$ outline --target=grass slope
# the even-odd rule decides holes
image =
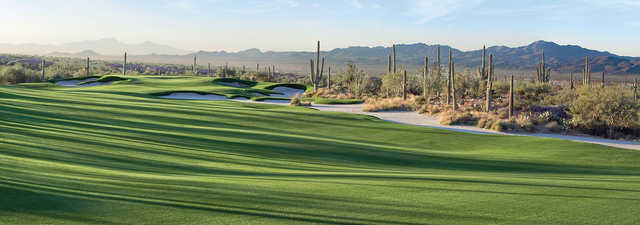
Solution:
[[[386,122],[367,116],[315,111],[303,108],[221,101],[191,101],[158,99],[147,94],[163,91],[195,90],[231,94],[232,88],[215,86],[210,80],[198,78],[160,79],[134,77],[111,85],[82,88],[55,87],[46,85],[0,86],[0,224],[636,224],[640,223],[640,152],[566,141],[527,137],[474,135]]]

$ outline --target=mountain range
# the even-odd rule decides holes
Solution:
[[[103,55],[118,55],[122,54],[126,51],[132,54],[138,54],[142,55],[147,54],[188,54],[190,51],[183,50],[166,45],[158,44],[149,41],[135,44],[129,44],[121,42],[114,38],[105,38],[105,39],[81,41],[77,42],[66,43],[58,45],[28,44],[0,44],[0,52],[19,54],[38,54],[51,53],[55,54],[76,53],[82,52],[90,50]]]
[[[114,39],[103,39],[96,41],[78,42],[60,45],[54,48],[50,46],[42,47],[41,52],[45,49],[54,49],[48,56],[77,57],[90,57],[94,59],[113,60],[120,60],[124,51],[128,51],[130,61],[160,63],[192,64],[195,55],[200,65],[210,63],[217,65],[228,64],[234,66],[246,65],[250,68],[255,68],[256,64],[265,65],[275,65],[279,68],[291,72],[304,72],[308,70],[309,59],[315,58],[315,52],[291,51],[284,51],[280,52],[270,51],[263,52],[258,49],[250,49],[237,52],[215,51],[206,51],[190,52],[168,46],[147,42],[139,44],[123,44]],[[497,70],[511,70],[534,71],[539,62],[544,51],[545,57],[545,63],[556,72],[566,73],[571,72],[580,73],[584,67],[585,57],[589,56],[593,72],[599,72],[604,71],[609,74],[640,74],[640,57],[619,56],[608,52],[588,49],[575,45],[561,45],[547,41],[537,41],[528,45],[519,47],[493,46],[487,48],[487,57],[492,53]],[[327,64],[339,69],[351,61],[368,71],[382,73],[386,70],[388,56],[391,52],[391,47],[358,47],[338,48],[328,51],[323,51],[322,55],[327,58]],[[396,44],[397,60],[398,65],[411,71],[420,70],[426,55],[433,64],[438,46],[421,43],[414,44]],[[474,69],[480,66],[482,50],[463,51],[444,45],[439,47],[441,52],[441,64],[445,66],[448,62],[448,53],[451,49],[457,67],[470,68]],[[23,53],[17,50],[12,51],[0,43],[0,52]],[[21,45],[26,49],[36,50],[39,45]]]

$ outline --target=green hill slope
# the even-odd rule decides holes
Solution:
[[[169,100],[153,97],[154,93],[173,91],[199,91],[229,95],[240,94],[250,90],[216,85],[208,78],[159,79],[148,77],[138,77],[104,86],[73,88],[46,85],[0,86],[0,224],[506,224],[640,224],[640,152],[572,142],[539,138],[466,134],[415,126],[388,123],[368,116],[316,111],[304,108],[222,101]],[[260,91],[269,84],[259,83],[249,89]]]

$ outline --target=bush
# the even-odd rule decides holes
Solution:
[[[401,98],[392,98],[390,99],[368,99],[363,107],[363,111],[368,112],[391,111],[413,111],[415,104],[413,98],[405,101]]]
[[[298,97],[297,95],[292,98],[291,97],[290,106],[311,106],[311,103],[309,102],[303,102],[301,101],[299,95]]]
[[[384,96],[391,97],[397,97],[402,96],[403,79],[403,75],[402,71],[397,73],[389,73],[383,76],[380,88]],[[420,81],[415,74],[411,74],[407,73],[407,93],[409,94],[418,95],[422,93],[421,78]]]
[[[474,125],[477,123],[478,119],[474,117],[471,113],[455,111],[447,111],[442,113],[441,114],[440,119],[440,123],[444,125]]]
[[[636,121],[638,114],[638,107],[628,90],[618,87],[613,86],[605,88],[594,88],[582,87],[577,90],[578,97],[570,104],[569,109],[573,117],[569,124],[577,128],[595,135],[605,135],[606,137],[615,138],[615,131],[625,128],[630,128]]]
[[[557,122],[555,121],[554,121],[547,123],[545,126],[545,128],[552,132],[556,133],[561,132],[564,130],[564,127]]]
[[[40,82],[41,80],[41,75],[36,71],[26,68],[19,64],[12,66],[8,67],[4,67],[0,72],[0,82],[3,83],[17,84],[21,83],[25,83]]]
[[[338,75],[337,80],[337,85],[342,87],[350,94],[359,98],[363,96],[368,95],[374,96],[379,94],[380,89],[382,82],[379,78],[375,77],[371,77],[367,76],[363,70],[359,70],[353,62],[349,62],[347,66],[347,70],[345,73]]]

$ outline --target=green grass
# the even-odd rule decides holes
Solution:
[[[0,86],[0,224],[640,224],[640,152],[567,141],[527,137],[468,134],[385,122],[369,116],[316,111],[304,108],[222,101],[167,100],[154,97],[151,93],[186,90],[231,94],[233,88],[216,85],[208,78],[157,79],[149,77],[126,77],[131,79],[104,86],[73,88],[44,85]]]

